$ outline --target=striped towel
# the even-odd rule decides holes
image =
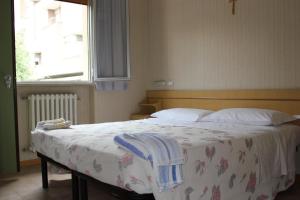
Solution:
[[[162,135],[155,133],[144,133],[128,134],[124,133],[114,137],[114,141],[122,148],[133,153],[134,154],[143,159],[150,161],[151,165],[154,170],[156,181],[159,187],[160,191],[167,191],[175,187],[183,182],[182,167],[184,160],[181,148],[180,147],[176,140],[170,137]]]

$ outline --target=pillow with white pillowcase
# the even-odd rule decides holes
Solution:
[[[187,122],[194,122],[198,121],[203,117],[213,112],[209,110],[200,109],[186,108],[171,108],[173,109],[168,109],[159,111],[152,114],[151,113],[151,117],[153,117],[164,120],[178,121]]]
[[[223,109],[208,115],[202,118],[200,121],[214,122],[227,123],[232,123],[250,125],[266,126],[269,125],[278,125],[295,120],[295,117],[292,116],[286,113],[281,112],[279,111],[266,109],[250,108],[232,108],[228,109]]]

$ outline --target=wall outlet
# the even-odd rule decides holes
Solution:
[[[166,81],[168,80],[156,80],[158,81],[153,81],[152,85],[157,88],[168,87],[172,87],[174,84],[174,82],[170,80]]]
[[[170,80],[171,81],[167,81],[167,86],[169,86],[170,87],[174,85],[174,82]]]
[[[156,80],[158,81],[153,81],[153,86],[156,87],[163,87],[167,85],[166,81],[164,80]]]

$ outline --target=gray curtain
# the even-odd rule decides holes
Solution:
[[[93,2],[94,10],[94,44],[95,56],[94,60],[96,69],[94,76],[95,76],[95,82],[98,90],[126,90],[128,84],[126,80],[129,76],[128,72],[127,51],[127,0],[96,0]],[[104,81],[106,77],[110,81]]]

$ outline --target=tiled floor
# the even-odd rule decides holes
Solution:
[[[16,175],[12,175],[4,177],[0,177],[0,200],[70,200],[72,199],[70,175],[57,175],[49,174],[49,187],[46,191],[42,189],[41,180],[41,176],[40,172],[39,167],[24,168],[20,173]],[[95,184],[89,184],[89,199],[92,200],[117,200],[106,193],[99,190]]]
[[[0,177],[0,200],[71,200],[71,183],[69,175],[50,175],[49,178],[50,181],[49,185],[49,189],[45,190],[41,189],[41,176],[38,167],[24,168],[21,173],[4,177]],[[295,185],[285,192],[280,193],[276,199],[277,200],[300,200],[300,182],[299,178]],[[99,199],[104,200],[117,200],[108,194],[101,191],[97,185],[93,183],[94,184],[89,184],[89,200],[95,200]]]

